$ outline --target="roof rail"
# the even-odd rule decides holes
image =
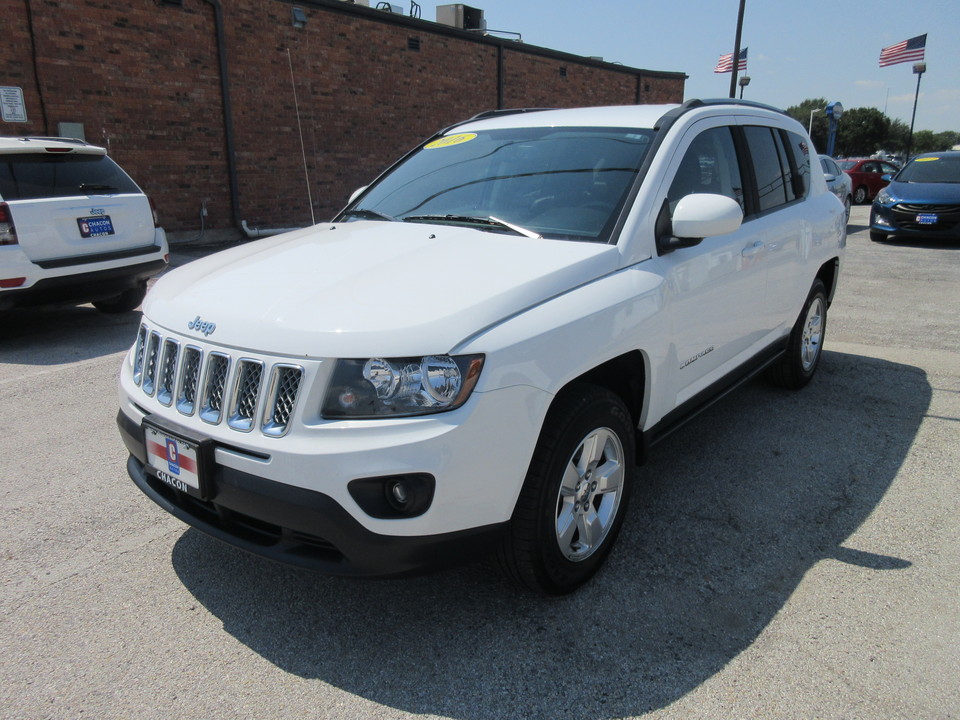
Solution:
[[[657,122],[654,129],[658,130],[662,127],[673,123],[678,118],[687,112],[698,108],[711,106],[730,105],[768,110],[780,114],[787,115],[784,110],[770,105],[754,101],[731,98],[709,98],[705,99],[689,99],[678,107],[673,108],[664,114]]]
[[[498,117],[524,113],[547,111],[555,108],[514,108],[510,109],[503,109],[483,111],[470,118],[467,122],[494,117]]]

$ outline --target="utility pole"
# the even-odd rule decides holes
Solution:
[[[912,139],[916,112],[919,93],[920,82],[922,75],[926,70],[926,62],[920,62],[913,65],[913,72],[918,75],[913,111],[911,119],[910,129],[906,151],[905,160],[909,162],[912,146]]]
[[[729,92],[729,98],[733,99],[736,98],[736,92],[739,63],[739,59],[741,47],[741,39],[745,0],[740,0],[733,57],[733,64]]]

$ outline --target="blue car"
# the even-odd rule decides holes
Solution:
[[[870,239],[881,242],[891,236],[903,238],[960,239],[960,150],[918,155],[892,178],[890,184],[879,192],[872,205],[870,220]]]

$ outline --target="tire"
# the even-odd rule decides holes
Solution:
[[[813,284],[807,299],[790,335],[786,352],[770,369],[769,378],[778,386],[795,390],[801,389],[808,384],[814,375],[820,362],[827,321],[827,302],[825,285],[818,278]]]
[[[887,240],[888,235],[885,233],[871,230],[869,234],[870,236],[870,240],[874,242],[883,242]]]
[[[628,411],[621,399],[610,391],[591,385],[577,384],[558,396],[548,414],[508,529],[498,550],[497,558],[502,571],[518,585],[541,595],[563,595],[572,592],[592,577],[603,564],[617,538],[629,499],[635,454],[635,430]]]
[[[843,200],[843,203],[845,212],[845,216],[846,222],[849,222],[851,211],[851,207],[852,203],[851,200],[851,196],[847,195]]]
[[[118,295],[113,297],[95,301],[92,303],[97,310],[108,314],[118,314],[132,311],[140,306],[146,294],[146,283],[132,288],[125,290]]]
[[[854,191],[853,196],[853,202],[859,205],[864,203],[867,199],[868,192],[866,187],[861,185],[857,187]]]

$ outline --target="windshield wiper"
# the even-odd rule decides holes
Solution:
[[[81,192],[107,192],[116,191],[118,188],[109,185],[101,184],[95,184],[81,183],[78,188]]]
[[[397,218],[378,211],[367,209],[352,209],[341,213],[345,217],[353,217],[383,220],[393,222],[400,222]]]
[[[542,235],[530,230],[497,218],[493,216],[487,216],[483,217],[475,216],[447,214],[443,215],[429,215],[407,216],[403,218],[403,222],[443,222],[473,224],[505,228],[523,236],[534,239],[542,239]]]

